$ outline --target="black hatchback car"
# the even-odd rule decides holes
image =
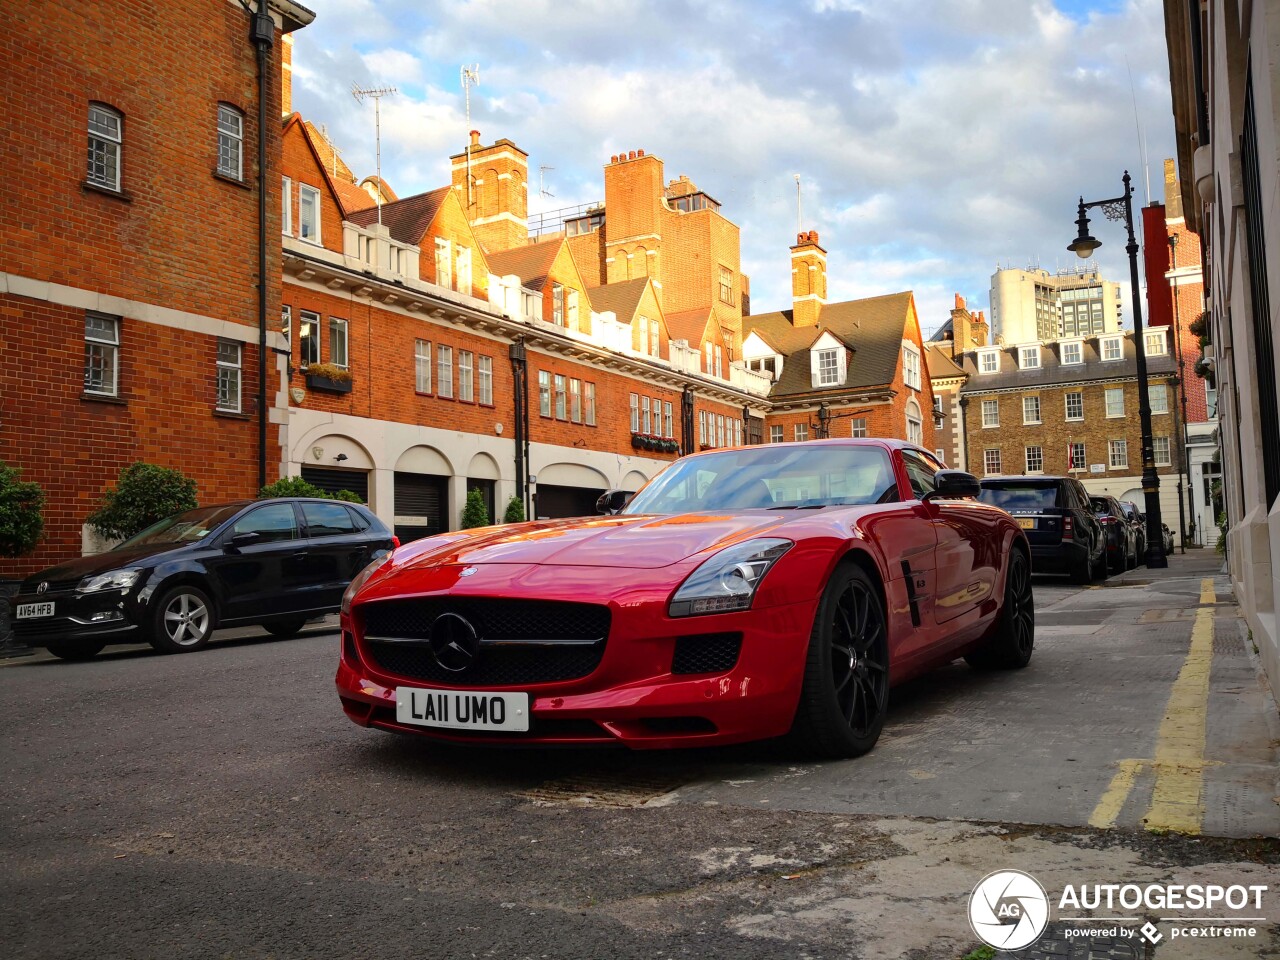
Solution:
[[[1073,477],[1035,476],[984,477],[981,481],[980,500],[1008,511],[1024,530],[1031,548],[1033,573],[1068,573],[1078,583],[1090,583],[1094,578],[1105,579],[1107,574],[1106,538],[1101,525],[1095,517],[1089,496],[1080,482]]]
[[[25,579],[11,603],[15,639],[30,646],[44,647],[63,659],[87,659],[109,644],[147,642],[164,653],[188,652],[206,646],[215,628],[261,624],[275,636],[295,635],[309,619],[337,611],[346,585],[370,562],[393,549],[399,542],[382,522],[364,505],[320,499],[281,498],[202,507],[164,519],[105,553],[69,561]]]

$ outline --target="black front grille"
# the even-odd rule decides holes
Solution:
[[[52,594],[72,591],[77,588],[84,578],[80,577],[69,580],[43,580],[38,577],[33,577],[24,581],[20,589],[20,594],[25,598],[29,595],[43,596],[36,593],[40,583],[47,583],[46,592]]]
[[[672,674],[692,674],[724,672],[732,669],[737,663],[742,639],[742,633],[733,632],[683,636],[677,638],[672,667]]]
[[[580,603],[473,598],[436,597],[374,602],[363,607],[365,647],[374,666],[389,673],[408,678],[461,686],[514,686],[563,681],[587,676],[600,665],[611,621],[608,607]],[[445,613],[459,614],[472,624],[480,640],[480,652],[473,665],[462,671],[449,671],[439,664],[427,643],[435,619]],[[389,638],[423,640],[423,644],[378,642]]]

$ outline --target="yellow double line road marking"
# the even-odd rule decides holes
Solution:
[[[1147,828],[1197,835],[1201,832],[1204,812],[1203,791],[1203,774],[1213,634],[1213,604],[1217,601],[1212,579],[1202,579],[1200,603],[1192,629],[1190,649],[1171,691],[1164,718],[1158,732],[1154,758],[1150,760],[1123,760],[1089,820],[1091,827],[1106,828],[1114,826],[1142,770],[1152,769],[1156,777],[1151,804],[1144,819]]]

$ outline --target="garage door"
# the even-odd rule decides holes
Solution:
[[[595,504],[600,495],[604,493],[605,489],[589,489],[539,483],[536,489],[536,518],[559,518],[581,516],[591,516],[596,514]]]
[[[395,534],[404,542],[444,532],[448,529],[445,519],[445,506],[447,502],[447,478],[437,476],[396,471],[394,475]]]
[[[362,471],[358,471],[302,465],[301,470],[301,478],[330,494],[345,490],[357,493],[365,503],[369,503],[368,486],[369,473]]]

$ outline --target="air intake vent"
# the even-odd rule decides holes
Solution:
[[[677,638],[671,673],[680,675],[725,672],[736,666],[743,634],[735,632],[683,636]]]

